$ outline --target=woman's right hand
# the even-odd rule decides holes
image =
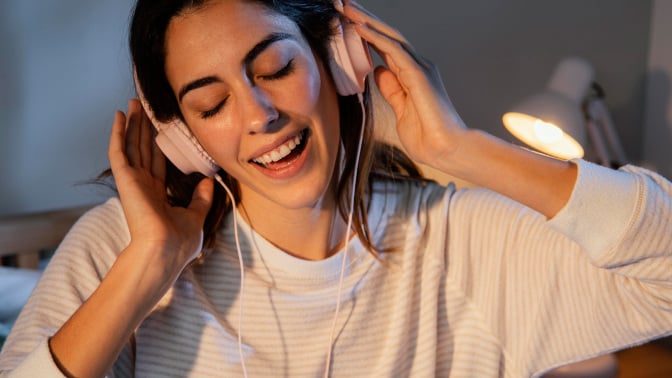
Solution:
[[[130,100],[127,117],[121,112],[116,112],[111,135],[109,150],[109,159],[132,240],[120,254],[97,288],[51,338],[49,344],[54,362],[63,373],[70,376],[104,376],[111,367],[124,346],[139,325],[170,288],[186,265],[200,252],[204,219],[211,205],[213,193],[213,183],[211,179],[203,180],[196,188],[188,208],[174,207],[169,204],[165,188],[165,159],[153,141],[153,129],[138,100]]]
[[[131,236],[131,243],[142,247],[141,251],[160,251],[159,260],[149,259],[166,268],[177,268],[170,274],[174,277],[192,260],[198,255],[202,246],[202,229],[204,221],[212,202],[213,190],[213,181],[209,178],[202,180],[195,189],[190,205],[186,208],[173,206],[169,204],[165,188],[165,158],[154,141],[153,126],[136,98],[129,102],[127,117],[120,111],[116,112],[109,145],[109,158],[112,170]]]

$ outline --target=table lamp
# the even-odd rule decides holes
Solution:
[[[502,119],[507,130],[517,138],[540,152],[566,160],[584,157],[586,144],[589,139],[596,153],[598,162],[606,166],[619,166],[625,163],[626,158],[604,101],[604,93],[599,85],[593,81],[594,71],[591,65],[584,59],[577,57],[568,57],[559,62],[544,91],[530,97],[513,107],[511,111],[504,114]]]

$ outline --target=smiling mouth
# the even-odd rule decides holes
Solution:
[[[251,162],[267,169],[280,169],[286,166],[298,158],[305,148],[308,132],[306,128],[296,136],[290,139],[282,145],[269,152],[251,160]]]

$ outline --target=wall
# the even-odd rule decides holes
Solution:
[[[467,2],[420,0],[410,1],[394,0],[367,0],[370,9],[386,20],[395,20],[394,24],[414,45],[418,51],[439,65],[447,89],[456,107],[469,126],[486,130],[505,139],[513,141],[502,126],[501,115],[517,102],[543,88],[559,60],[568,55],[582,56],[594,65],[596,75],[595,79],[606,90],[607,102],[630,159],[638,162],[642,155],[642,124],[651,2],[622,0],[565,1],[477,0]]]
[[[92,177],[106,166],[107,138],[114,109],[123,109],[132,93],[125,39],[130,0],[85,1],[81,0],[49,0],[39,1],[5,0],[0,3],[0,45],[2,49],[0,99],[0,215],[55,208],[98,201],[108,193],[95,187],[74,185]],[[630,156],[636,161],[642,156],[643,131],[641,126],[644,103],[644,76],[647,68],[648,40],[652,1],[609,0],[521,1],[474,0],[467,2],[428,0],[361,0],[360,2],[403,32],[419,52],[439,64],[448,91],[461,115],[469,125],[511,140],[501,125],[501,115],[516,102],[542,88],[559,60],[566,55],[575,54],[586,58],[595,65],[598,80],[607,91],[607,101]]]
[[[645,113],[645,128],[644,157],[647,165],[661,173],[668,178],[672,178],[672,95],[671,91],[672,83],[672,45],[670,41],[672,33],[672,2],[665,0],[655,0],[652,13],[651,34],[647,80],[646,104]]]
[[[0,215],[56,208],[99,201],[108,193],[94,186],[76,184],[94,177],[107,166],[106,148],[108,136],[115,109],[125,109],[128,97],[133,93],[129,81],[129,62],[126,44],[126,25],[132,0],[96,1],[70,0],[43,0],[39,1],[3,0],[0,4],[0,84],[0,206]]]

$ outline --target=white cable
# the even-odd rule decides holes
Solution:
[[[329,374],[333,351],[334,335],[336,328],[338,316],[340,309],[340,301],[342,293],[345,269],[347,259],[350,234],[352,227],[352,223],[357,182],[357,174],[359,166],[366,118],[364,102],[362,93],[357,94],[362,113],[362,120],[355,163],[353,174],[349,213],[345,238],[345,244],[343,254],[337,294],[336,309],[335,309],[327,352],[327,358],[325,367],[324,378],[328,378]]]
[[[366,117],[364,103],[362,93],[357,93],[358,98],[362,112],[362,121],[354,169],[350,203],[350,207],[345,238],[345,243],[337,292],[337,298],[335,311],[331,329],[324,376],[328,378],[332,357],[334,337],[338,316],[340,309],[340,301],[342,293],[345,269],[351,232],[357,181],[357,173],[359,166]],[[244,281],[244,266],[238,232],[237,215],[235,198],[230,190],[224,182],[219,174],[215,174],[216,181],[223,187],[231,201],[234,225],[234,235],[239,262],[240,274],[239,308],[238,331],[238,350],[244,377],[248,378],[248,375],[245,363],[245,357],[242,348],[242,332]]]
[[[238,333],[238,350],[244,377],[248,378],[245,362],[245,357],[242,348],[242,332],[243,306],[244,284],[244,265],[239,240],[236,204],[235,199],[231,191],[223,181],[219,174],[215,174],[215,178],[220,185],[224,188],[231,201],[234,226],[234,235],[239,262],[240,274],[239,306]]]

